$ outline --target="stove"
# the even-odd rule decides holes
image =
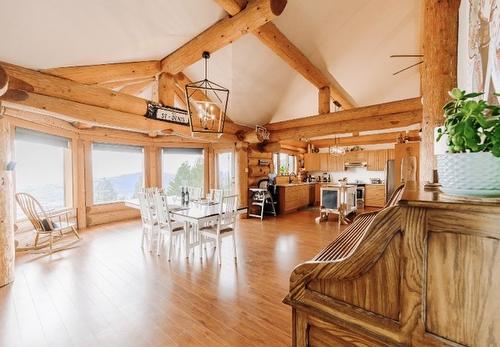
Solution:
[[[365,184],[363,183],[359,183],[355,182],[357,183],[348,183],[349,185],[353,185],[357,186],[356,192],[357,202],[357,206],[358,208],[362,208],[364,207],[365,193]]]

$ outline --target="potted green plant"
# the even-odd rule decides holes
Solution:
[[[443,191],[448,194],[468,196],[495,197],[500,196],[500,109],[499,105],[492,105],[483,100],[476,100],[483,93],[466,93],[462,90],[456,88],[449,92],[452,99],[444,107],[445,124],[438,131],[437,141],[446,141],[447,147],[447,153],[439,155],[437,160],[439,180]]]

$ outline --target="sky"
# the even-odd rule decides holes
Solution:
[[[51,184],[61,184],[64,179],[64,172],[63,151],[65,149],[49,145],[28,143],[23,141],[16,141],[15,146],[16,168],[16,184],[18,188],[24,187],[26,183],[34,185]]]

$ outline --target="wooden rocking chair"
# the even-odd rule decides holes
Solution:
[[[52,254],[53,248],[53,237],[54,233],[63,236],[63,232],[69,230],[73,232],[78,239],[81,239],[76,229],[76,223],[70,221],[70,217],[71,209],[67,209],[56,211],[46,211],[36,199],[32,195],[25,193],[17,193],[15,196],[18,204],[35,229],[36,233],[34,247],[37,247],[40,235],[49,235],[49,246],[50,254]]]

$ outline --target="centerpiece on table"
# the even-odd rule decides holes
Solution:
[[[452,99],[444,107],[445,124],[437,130],[438,134],[437,141],[446,141],[448,152],[437,156],[438,173],[442,191],[446,194],[465,196],[494,197],[500,197],[500,107],[489,103],[483,100],[476,100],[483,93],[466,93],[462,90],[456,88],[449,92]]]

